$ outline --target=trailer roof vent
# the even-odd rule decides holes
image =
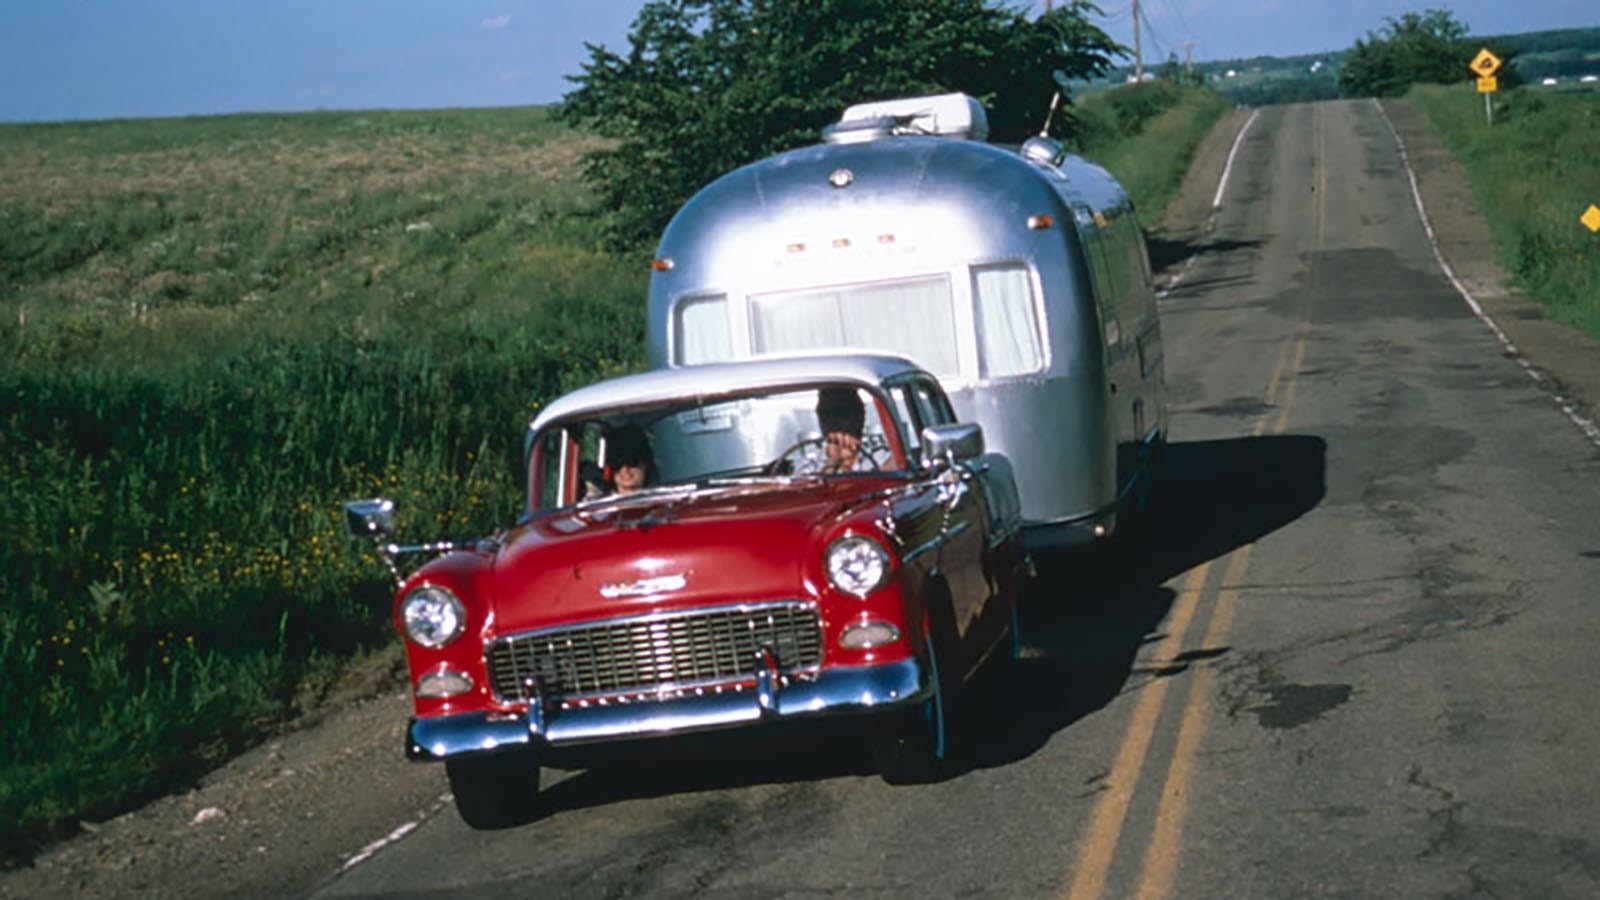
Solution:
[[[923,97],[905,98],[854,105],[846,109],[839,122],[825,130],[824,136],[829,142],[842,143],[880,138],[893,134],[925,134],[983,141],[988,135],[987,118],[983,106],[974,98],[961,92]]]

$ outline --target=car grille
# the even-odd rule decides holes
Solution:
[[[526,699],[525,680],[536,676],[546,701],[575,697],[641,695],[682,688],[742,681],[754,676],[759,648],[770,646],[782,675],[819,666],[821,658],[821,627],[814,606],[796,601],[769,604],[732,606],[619,619],[510,636],[493,641],[487,651],[488,672],[495,694],[502,699]]]

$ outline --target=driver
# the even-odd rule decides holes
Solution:
[[[826,387],[819,390],[816,412],[819,427],[823,434],[826,458],[819,470],[822,475],[870,470],[875,467],[870,459],[860,452],[865,419],[865,409],[855,389],[846,387]]]

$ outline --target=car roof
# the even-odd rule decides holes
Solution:
[[[907,357],[889,354],[853,352],[771,355],[748,360],[662,369],[613,378],[569,392],[545,406],[529,426],[535,432],[550,422],[588,413],[700,396],[715,396],[763,387],[779,387],[827,382],[850,382],[874,386],[901,374],[928,374]]]

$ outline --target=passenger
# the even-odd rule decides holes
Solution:
[[[624,425],[613,431],[608,437],[607,456],[614,493],[621,495],[636,492],[650,483],[654,476],[653,456],[648,438],[642,429],[634,425]]]
[[[843,387],[820,388],[816,410],[819,427],[823,434],[826,458],[819,470],[820,474],[831,474],[871,470],[877,467],[871,458],[860,453],[865,420],[865,409],[855,389]]]

